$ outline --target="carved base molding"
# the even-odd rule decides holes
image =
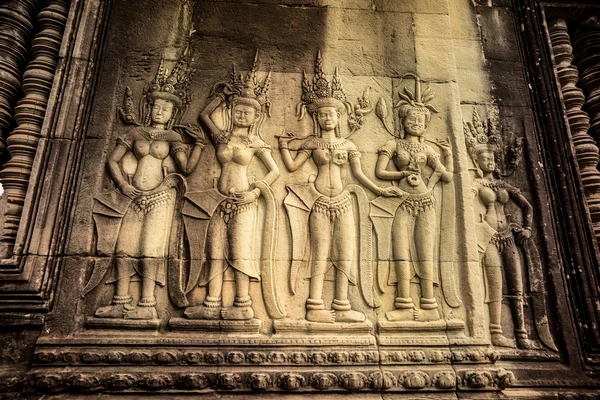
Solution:
[[[298,332],[316,324],[303,321],[279,321],[277,334],[270,336],[254,333],[230,335],[226,330],[243,324],[220,321],[211,322],[226,327],[221,331],[207,331],[200,335],[190,329],[193,324],[200,328],[211,323],[176,319],[171,321],[172,329],[179,326],[182,330],[159,334],[128,331],[88,329],[73,337],[65,338],[44,337],[38,340],[30,371],[23,377],[6,381],[1,388],[5,391],[37,392],[41,393],[70,391],[80,393],[100,391],[110,393],[125,393],[153,391],[205,393],[258,391],[311,392],[363,391],[376,392],[386,391],[393,392],[419,391],[436,392],[459,391],[497,391],[512,386],[523,371],[530,370],[533,377],[540,376],[539,372],[558,367],[559,358],[555,353],[539,350],[499,350],[486,344],[428,345],[376,345],[374,336],[368,336],[373,327],[358,323],[347,327],[343,339],[339,335],[335,345],[337,327],[330,325],[329,332],[309,336]],[[500,362],[503,353],[514,362]],[[248,327],[257,327],[256,321],[246,321]],[[523,364],[512,372],[515,363]],[[524,375],[526,381],[533,378]]]

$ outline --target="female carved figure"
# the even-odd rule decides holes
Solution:
[[[307,211],[312,253],[309,296],[306,303],[306,320],[316,322],[360,322],[365,320],[364,313],[352,310],[348,297],[349,283],[356,284],[358,279],[355,264],[360,257],[356,247],[355,211],[350,191],[342,181],[343,169],[348,166],[360,183],[378,195],[389,196],[398,196],[401,192],[395,187],[380,188],[365,176],[361,168],[360,153],[353,143],[341,136],[339,119],[345,108],[346,99],[336,71],[331,86],[323,74],[319,53],[312,85],[304,76],[302,102],[299,109],[301,119],[306,108],[313,119],[314,133],[307,138],[298,139],[290,133],[278,139],[283,162],[289,171],[294,171],[311,158],[317,168],[317,175],[309,185],[288,185],[289,194],[285,201],[290,215],[290,223],[294,223],[290,210],[296,207],[292,202],[300,200]],[[323,285],[329,259],[335,268],[335,295],[331,311],[325,309],[323,298]],[[372,298],[372,280],[360,283],[365,300]],[[296,142],[291,150],[298,150],[294,157],[290,151],[292,139]],[[369,270],[361,270],[361,276],[370,276]],[[370,258],[365,268],[371,269]],[[362,200],[358,191],[358,204]]]
[[[216,85],[221,91],[209,103],[200,114],[200,120],[208,132],[216,148],[216,157],[222,169],[215,189],[207,191],[188,194],[187,199],[211,216],[205,223],[207,235],[206,252],[207,267],[201,278],[197,266],[192,268],[192,284],[209,285],[206,297],[201,305],[187,308],[185,314],[190,319],[219,319],[246,320],[254,317],[249,289],[251,280],[261,280],[254,251],[254,232],[257,221],[258,198],[264,193],[268,207],[274,210],[270,186],[279,177],[279,170],[272,157],[270,147],[260,136],[260,127],[266,116],[270,104],[267,97],[269,74],[261,84],[256,79],[256,59],[252,71],[245,77],[236,74],[234,69],[230,83]],[[225,270],[233,268],[235,283],[235,299],[232,307],[222,307],[222,294]],[[269,171],[262,181],[250,183],[247,173],[248,167],[256,156]],[[217,109],[225,112],[227,126],[223,129],[218,127],[213,115]],[[274,226],[273,218],[267,216],[264,231],[272,233]],[[204,244],[191,243],[191,246],[199,246],[204,253]],[[270,300],[276,301],[270,297],[266,302],[268,308]]]
[[[116,234],[116,242],[112,244],[116,261],[113,275],[108,282],[117,284],[111,304],[97,309],[95,316],[101,318],[156,319],[155,285],[165,285],[165,268],[167,261],[176,199],[181,198],[185,184],[178,171],[188,174],[196,167],[203,147],[200,136],[196,138],[196,142],[188,160],[188,145],[183,143],[181,135],[172,128],[175,121],[180,119],[189,101],[187,90],[193,69],[187,67],[186,51],[171,73],[166,70],[162,61],[155,78],[145,91],[144,114],[144,123],[118,138],[116,147],[109,156],[108,167],[111,178],[118,188],[118,191],[97,196],[94,214],[99,235],[99,253],[103,252],[103,237],[110,237]],[[130,291],[130,280],[141,279],[141,295],[136,306],[132,305],[132,295]],[[93,273],[86,289],[86,293],[98,284],[106,271],[98,268]],[[95,266],[102,267],[102,262]]]
[[[438,152],[425,142],[425,135],[431,116],[431,111],[437,112],[435,108],[428,103],[433,96],[428,87],[421,93],[421,81],[415,75],[415,94],[406,89],[404,93],[400,93],[401,100],[398,104],[399,108],[400,136],[387,142],[378,152],[379,156],[376,167],[376,175],[379,179],[395,181],[402,191],[408,194],[396,208],[392,224],[392,253],[397,276],[397,296],[395,300],[395,310],[386,313],[387,319],[392,321],[409,320],[415,319],[420,321],[439,320],[440,316],[433,288],[434,280],[434,251],[437,238],[437,221],[433,189],[440,180],[446,184],[453,179],[453,162],[449,144],[445,141],[436,141],[444,153],[445,165],[441,162]],[[420,307],[417,307],[410,293],[410,283],[417,276],[420,286]],[[395,170],[387,170],[390,159],[394,162]]]
[[[515,337],[519,348],[537,348],[539,344],[529,339],[525,323],[523,299],[524,294],[522,262],[515,241],[521,245],[529,244],[531,236],[532,214],[533,208],[520,190],[501,179],[497,179],[495,156],[497,149],[498,139],[479,118],[475,110],[473,122],[464,125],[468,151],[476,167],[477,177],[473,182],[472,187],[476,202],[482,206],[481,220],[477,225],[478,244],[481,251],[487,302],[489,310],[491,341],[494,346],[515,347],[514,341],[504,336],[501,324],[501,314],[503,294],[503,273],[506,278],[506,283],[515,329]],[[505,212],[505,206],[511,200],[522,210],[523,226],[511,222]],[[547,327],[547,323],[537,329],[541,339],[550,347],[556,349]],[[534,304],[534,311],[546,313],[545,302],[543,311]]]

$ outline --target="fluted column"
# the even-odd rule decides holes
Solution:
[[[8,131],[13,125],[13,107],[19,93],[23,71],[27,59],[29,44],[33,33],[35,16],[39,8],[39,0],[8,0],[0,3],[0,163],[6,159],[6,138]]]
[[[15,108],[14,118],[17,124],[16,128],[6,138],[7,148],[10,158],[0,171],[0,180],[7,194],[8,205],[0,242],[0,258],[6,258],[11,256],[21,216],[32,167],[41,134],[41,130],[52,85],[57,65],[58,55],[67,18],[68,6],[67,0],[49,0],[38,16],[38,32],[33,39],[31,47],[33,58],[29,63],[23,75],[22,88],[25,96],[20,100]]]
[[[577,68],[573,63],[574,57],[566,21],[562,19],[555,19],[549,25],[550,36],[557,69],[557,73],[563,95],[572,141],[574,146],[580,174],[597,242],[600,241],[600,172],[597,168],[600,159],[599,150],[594,139],[588,133],[590,126],[590,119],[587,113],[581,109],[585,101],[584,92],[576,85],[579,79],[579,73]]]

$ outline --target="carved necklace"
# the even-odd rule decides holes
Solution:
[[[477,182],[483,186],[493,189],[501,188],[506,186],[505,182],[501,180],[489,180],[482,178],[477,178]]]
[[[145,134],[146,133],[150,140],[158,140],[162,139],[168,135],[169,131],[164,129],[148,127],[143,127],[142,130]]]
[[[425,152],[427,151],[429,147],[427,144],[419,142],[410,142],[403,139],[399,139],[401,140],[397,140],[398,145],[404,150],[408,152],[411,156],[419,152]]]
[[[340,148],[347,144],[348,141],[345,138],[343,141],[334,143],[326,141],[325,141],[321,138],[315,138],[317,137],[313,138],[311,142],[319,149],[335,150]]]

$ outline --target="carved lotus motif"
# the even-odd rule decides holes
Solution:
[[[333,386],[337,384],[338,380],[337,375],[330,373],[316,373],[311,376],[310,381],[311,386],[317,389],[322,390],[326,390]]]
[[[466,355],[464,352],[460,351],[454,351],[456,352],[452,352],[452,360],[455,362],[460,362],[465,360],[466,356]]]
[[[63,363],[70,364],[75,364],[79,362],[80,358],[78,353],[70,352],[65,352],[58,355],[58,361]]]
[[[155,354],[153,358],[157,363],[162,364],[171,364],[176,362],[176,356],[174,353],[168,352],[160,352],[156,354]]]
[[[97,353],[93,352],[86,352],[81,355],[81,361],[85,363],[98,363],[102,362],[104,358],[102,354]]]
[[[479,389],[488,386],[492,383],[492,376],[487,372],[472,371],[465,374],[465,379],[466,383],[469,387]]]
[[[207,352],[205,355],[205,361],[210,364],[217,364],[223,361],[223,355],[218,352]]]
[[[169,384],[170,380],[168,376],[154,375],[145,375],[140,381],[140,385],[145,388],[149,390],[154,390],[156,391],[165,389]]]
[[[417,362],[421,362],[425,360],[426,356],[424,352],[422,351],[412,351],[408,353],[408,354],[410,361]]]
[[[497,374],[496,383],[499,388],[504,389],[513,385],[514,385],[516,379],[513,373],[502,368],[498,370]]]
[[[402,375],[403,379],[403,387],[410,389],[420,389],[431,386],[431,379],[426,373],[418,371],[406,373]]]
[[[350,355],[346,352],[341,352],[337,351],[339,352],[334,352],[330,354],[330,361],[334,363],[340,364],[348,362],[349,356]]]
[[[184,359],[187,363],[192,364],[199,364],[203,362],[204,358],[204,354],[200,352],[186,352],[184,355]]]
[[[278,379],[280,387],[287,390],[296,390],[300,388],[305,385],[306,381],[305,377],[299,374],[288,373],[286,374],[282,374]]]
[[[269,388],[272,384],[272,379],[270,375],[266,373],[253,373],[248,379],[248,383],[253,390],[265,390]]]
[[[287,358],[285,353],[281,352],[271,352],[268,357],[270,362],[273,363],[278,364],[283,363],[285,362]]]
[[[468,357],[473,361],[479,362],[485,360],[485,358],[486,358],[484,353],[480,351],[471,351],[473,352],[469,352]]]
[[[179,376],[179,381],[182,386],[186,388],[193,389],[204,389],[208,387],[209,383],[207,377],[203,374],[183,374]]]
[[[429,357],[430,361],[435,362],[443,362],[445,359],[446,358],[444,353],[440,351],[435,351],[431,352]]]
[[[443,389],[451,389],[455,387],[456,385],[457,378],[456,378],[455,374],[448,372],[443,372],[436,374],[434,377],[435,384],[438,388]]]
[[[133,387],[135,383],[135,379],[132,375],[124,374],[112,374],[104,379],[103,385],[110,389],[127,389]]]
[[[241,384],[241,379],[240,375],[232,373],[221,373],[218,377],[218,384],[221,388],[229,390],[238,388]]]
[[[249,352],[247,355],[247,359],[249,363],[256,364],[260,364],[265,362],[266,357],[265,353],[259,352]]]
[[[368,382],[368,378],[362,373],[352,372],[354,373],[347,373],[340,376],[340,385],[344,388],[350,391],[356,391],[360,390],[364,388]]]
[[[317,364],[325,364],[327,361],[327,354],[323,352],[312,352],[310,358],[311,356],[311,359],[312,363]]]
[[[72,387],[77,390],[89,390],[99,386],[99,379],[93,375],[83,374],[78,374],[70,377],[69,382]]]
[[[388,371],[379,371],[371,374],[370,376],[371,388],[378,390],[384,390],[396,387],[398,382],[396,377],[392,373]]]
[[[305,353],[301,352],[294,352],[290,354],[289,359],[291,363],[298,364],[303,364],[307,362],[307,357]]]
[[[132,363],[139,364],[143,364],[148,363],[151,359],[151,358],[150,354],[141,352],[133,352],[129,354],[129,361]]]
[[[107,362],[116,364],[123,363],[126,359],[127,355],[123,352],[113,351],[109,352],[108,352],[106,356]]]
[[[360,352],[355,352],[351,353],[350,358],[353,363],[365,363],[367,360],[367,353],[363,351],[358,351]]]
[[[244,353],[240,352],[229,352],[227,355],[227,359],[229,363],[235,364],[239,364],[244,362],[245,358]]]

